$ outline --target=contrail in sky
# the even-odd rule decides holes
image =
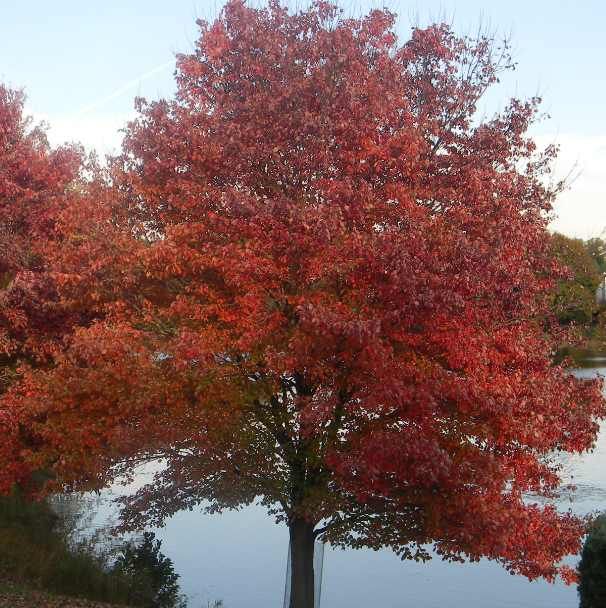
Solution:
[[[173,59],[155,67],[136,78],[126,83],[108,95],[80,109],[76,114],[76,116],[82,116],[90,113],[101,107],[107,103],[119,97],[134,87],[170,66],[174,66],[175,62]]]

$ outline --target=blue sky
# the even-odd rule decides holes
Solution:
[[[5,2],[0,29],[0,80],[15,87],[24,87],[29,97],[29,111],[50,124],[50,141],[77,140],[104,153],[116,148],[120,140],[118,129],[131,115],[134,95],[152,98],[170,95],[174,89],[172,74],[174,53],[190,51],[196,38],[195,17],[213,18],[223,3],[213,0],[109,0],[86,3],[74,0]],[[476,0],[389,0],[384,4],[400,15],[398,30],[404,39],[412,22],[427,23],[435,19],[451,21],[459,33],[475,32],[480,22],[502,35],[510,34],[518,67],[487,98],[484,109],[490,112],[503,105],[510,95],[525,97],[539,93],[551,118],[533,130],[540,143],[558,142],[563,149],[556,170],[565,175],[573,168],[577,177],[555,207],[559,217],[553,227],[572,235],[586,237],[600,233],[606,226],[606,79],[603,74],[606,63],[606,4],[597,0],[559,1],[533,0],[486,3]],[[383,5],[375,0],[355,0],[341,4],[355,14]]]

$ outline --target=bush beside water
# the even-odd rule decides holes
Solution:
[[[585,541],[579,565],[579,571],[580,579],[579,584],[580,608],[604,608],[606,604],[606,516],[604,514],[596,520]]]
[[[75,496],[62,500],[61,508],[55,510],[50,501],[30,502],[15,491],[10,497],[0,497],[0,578],[26,584],[36,589],[92,600],[152,608],[184,608],[186,602],[179,593],[178,576],[174,571],[171,560],[160,554],[160,541],[154,541],[153,533],[146,533],[142,543],[127,542],[115,549],[108,548],[94,538],[77,539],[74,534],[77,524],[83,517]]]

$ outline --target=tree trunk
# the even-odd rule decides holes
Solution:
[[[290,608],[314,608],[314,552],[315,540],[313,532],[315,526],[301,519],[295,519],[289,524],[291,561]]]

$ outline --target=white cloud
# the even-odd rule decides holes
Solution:
[[[68,114],[43,114],[32,112],[36,121],[45,121],[48,125],[48,136],[51,144],[58,145],[67,142],[78,142],[82,144],[89,150],[96,150],[101,157],[119,151],[122,139],[120,131],[135,114],[131,97],[127,94],[133,89],[138,88],[138,95],[144,94],[141,88],[146,82],[156,79],[174,65],[174,58],[152,68],[75,111]],[[108,106],[117,104],[111,102],[119,102],[118,107],[129,109],[117,112],[108,110]]]
[[[127,114],[90,113],[69,116],[61,115],[41,115],[37,113],[34,117],[37,122],[44,121],[48,126],[47,133],[50,143],[54,146],[67,142],[79,142],[88,150],[96,150],[101,158],[106,154],[117,153],[120,149],[123,134],[119,132],[135,114],[132,112]]]
[[[572,174],[568,189],[559,196],[554,206],[556,217],[552,224],[551,228],[570,236],[586,238],[600,235],[606,228],[606,135],[585,135],[564,134],[550,137],[546,136],[536,137],[537,142],[541,145],[555,143],[560,146],[560,155],[554,167],[556,179]]]

